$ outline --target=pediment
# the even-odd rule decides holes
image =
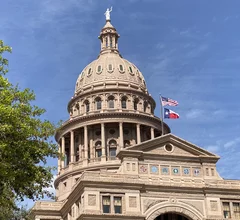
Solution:
[[[172,134],[167,134],[145,142],[127,148],[127,150],[134,151],[142,151],[144,155],[145,154],[159,155],[168,155],[172,157],[176,156],[183,157],[195,157],[200,158],[198,157],[209,158],[215,158],[217,161],[220,157],[216,155],[187,141],[180,138]]]

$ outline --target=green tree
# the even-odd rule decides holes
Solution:
[[[0,39],[0,206],[1,208],[0,213],[12,209],[15,205],[15,200],[23,200],[24,198],[35,199],[43,198],[45,196],[53,196],[45,189],[51,186],[52,176],[52,171],[53,167],[46,166],[46,161],[47,157],[58,157],[57,146],[51,140],[51,136],[53,136],[56,128],[50,121],[41,119],[45,110],[34,105],[35,95],[30,89],[25,89],[21,90],[17,85],[12,85],[6,77],[7,72],[8,60],[2,57],[4,52],[11,52],[11,48],[7,46]]]

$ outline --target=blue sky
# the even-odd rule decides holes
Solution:
[[[240,167],[239,159],[240,155],[238,148],[240,144],[240,104],[239,100],[240,88],[240,31],[239,27],[240,19],[240,0],[234,0],[203,0],[199,1],[187,0],[126,0],[122,1],[112,0],[43,0],[39,1],[27,0],[9,0],[1,2],[0,13],[0,39],[13,48],[12,54],[7,56],[10,62],[8,78],[13,83],[19,83],[21,88],[29,87],[35,91],[37,98],[37,104],[47,110],[45,117],[54,122],[68,119],[66,107],[68,102],[73,94],[77,78],[83,68],[98,56],[100,49],[100,43],[97,37],[105,23],[104,13],[107,7],[113,6],[113,11],[111,15],[112,22],[121,36],[119,42],[120,51],[123,57],[136,64],[144,75],[150,92],[157,102],[156,115],[160,116],[159,99],[159,93],[177,100],[181,104],[173,109],[180,114],[180,119],[166,121],[174,134],[221,156],[218,166],[219,173],[223,178],[239,179]],[[56,161],[50,160],[49,164],[57,165]]]

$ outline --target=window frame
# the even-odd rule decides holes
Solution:
[[[113,96],[109,96],[108,99],[108,108],[113,109],[114,109],[115,103],[115,97]],[[113,103],[112,104],[112,105],[109,104]],[[111,102],[110,103],[110,101],[111,101]],[[112,106],[114,107],[111,107]]]
[[[102,213],[107,214],[123,214],[123,203],[124,195],[122,194],[101,194],[101,205]],[[109,208],[109,212],[104,212],[104,197],[109,198],[109,205],[105,205],[110,207],[107,208]],[[121,205],[119,206],[115,204],[115,198],[120,198],[120,203]],[[116,207],[120,207],[120,212],[116,212]]]
[[[121,108],[123,109],[127,109],[127,97],[125,96],[124,95],[121,99]],[[125,104],[122,103],[126,102],[125,103]]]
[[[96,110],[101,110],[102,108],[102,101],[100,97],[96,97],[98,98],[95,98],[95,106]]]

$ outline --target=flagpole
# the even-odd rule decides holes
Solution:
[[[160,93],[160,97],[161,109],[161,119],[162,117],[161,126],[162,131],[161,136],[164,135],[163,124],[163,111],[162,98],[161,94]]]

